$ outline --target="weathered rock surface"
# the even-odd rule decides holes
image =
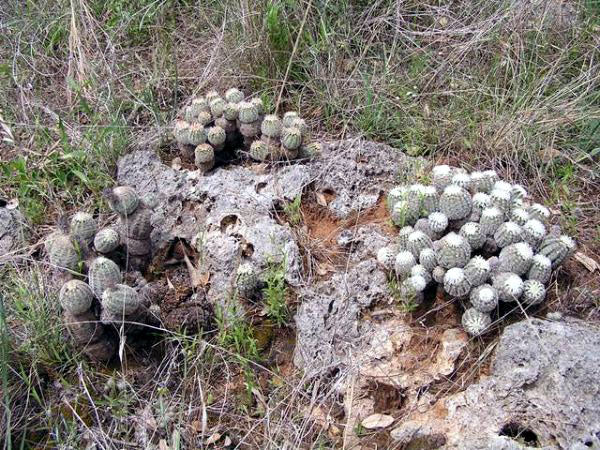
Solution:
[[[561,322],[533,319],[508,326],[502,335],[496,351],[490,376],[469,387],[465,391],[440,400],[426,412],[415,412],[390,433],[393,439],[404,445],[427,443],[427,448],[486,449],[504,449],[536,447],[553,448],[600,448],[600,360],[600,328],[577,320]]]
[[[4,264],[14,257],[11,253],[18,249],[19,246],[23,244],[24,240],[25,220],[21,213],[15,208],[11,209],[6,207],[6,203],[5,204],[0,205],[0,265]]]

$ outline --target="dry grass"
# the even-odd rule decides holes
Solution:
[[[270,1],[82,0],[27,2],[8,0],[2,6],[0,61],[0,197],[16,200],[33,225],[33,240],[45,234],[57,218],[78,208],[106,212],[100,191],[111,184],[117,158],[146,139],[164,139],[182,101],[193,93],[236,85],[261,95],[267,106],[300,110],[318,136],[337,137],[362,135],[406,151],[470,168],[494,168],[510,180],[522,182],[540,201],[562,212],[562,226],[578,238],[582,252],[600,262],[599,168],[600,142],[600,6],[592,0],[578,2],[474,1]],[[215,431],[229,437],[242,448],[327,448],[341,442],[308,417],[305,409],[331,411],[332,423],[343,430],[338,394],[326,380],[308,382],[292,372],[290,358],[268,368],[212,341],[169,334],[141,361],[133,361],[129,367],[94,371],[62,341],[56,302],[32,247],[23,263],[3,270],[4,300],[1,318],[2,378],[4,448],[23,446],[83,448],[87,442],[102,448],[138,447],[162,441],[170,448],[203,448]],[[569,273],[582,272],[575,288],[559,274],[550,306],[596,317],[598,281],[574,267]],[[474,343],[468,366],[435,395],[440,395],[471,379],[484,363],[493,342]]]

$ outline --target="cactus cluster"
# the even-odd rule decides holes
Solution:
[[[119,186],[105,192],[110,207],[119,217],[118,222],[112,226],[99,229],[93,216],[85,212],[76,212],[68,223],[63,224],[62,229],[50,235],[46,240],[46,249],[51,267],[56,269],[58,278],[62,283],[59,293],[59,299],[63,312],[63,321],[75,345],[93,360],[107,361],[114,355],[116,347],[114,335],[108,325],[123,324],[124,319],[131,322],[146,322],[149,316],[145,303],[141,295],[133,288],[123,284],[123,270],[143,270],[150,260],[151,211],[142,202],[133,188],[126,186]]]
[[[499,302],[519,302],[524,306],[541,303],[546,297],[546,287],[552,272],[564,262],[575,250],[575,241],[549,224],[550,212],[545,206],[528,200],[528,194],[522,186],[500,180],[495,171],[471,172],[445,165],[433,167],[431,187],[420,184],[396,186],[388,192],[387,205],[392,220],[399,230],[396,242],[390,246],[378,249],[377,258],[380,264],[398,278],[401,287],[400,291],[418,303],[422,301],[424,288],[434,282],[452,297],[469,300],[470,304],[462,316],[463,327],[470,335],[477,336],[488,330]]]
[[[265,114],[265,108],[261,99],[255,96],[246,102],[244,93],[234,87],[225,92],[224,98],[217,91],[210,91],[204,96],[193,98],[176,121],[173,128],[173,135],[184,157],[193,158],[197,168],[203,172],[211,170],[228,148],[244,147],[252,159],[258,161],[270,161],[313,158],[321,152],[321,145],[317,142],[310,142],[307,123],[296,112],[286,112],[282,118],[271,114]]]

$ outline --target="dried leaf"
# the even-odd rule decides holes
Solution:
[[[19,203],[18,199],[14,198],[16,199],[11,199],[5,206],[6,209],[11,210],[18,208],[19,204]]]
[[[228,447],[232,445],[232,441],[230,437],[228,436],[226,436],[224,442],[224,446],[227,447]]]
[[[323,193],[317,192],[316,194],[316,198],[317,202],[320,206],[327,207],[327,201],[325,196]]]
[[[394,418],[392,416],[381,414],[376,413],[369,416],[363,420],[361,424],[364,428],[369,429],[384,428],[390,425],[394,422]]]
[[[165,439],[160,439],[158,444],[159,450],[170,450]]]
[[[215,432],[208,438],[207,439],[205,443],[207,444],[205,445],[210,445],[214,444],[221,439],[221,434],[217,432]]]
[[[182,167],[182,162],[180,157],[177,157],[173,159],[171,164],[171,168],[175,170],[180,170]]]
[[[600,270],[600,265],[593,259],[587,256],[580,252],[576,252],[573,257],[582,264],[588,271],[593,272],[597,270]]]
[[[200,433],[202,430],[202,424],[201,422],[197,420],[193,420],[190,424],[190,427],[194,433]]]

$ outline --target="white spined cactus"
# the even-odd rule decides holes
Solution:
[[[461,227],[459,231],[459,235],[466,239],[469,244],[473,250],[477,250],[481,248],[485,241],[486,237],[482,232],[480,224],[476,222],[467,222]]]
[[[470,301],[473,307],[477,310],[483,313],[488,313],[496,309],[498,305],[498,292],[491,285],[487,284],[483,284],[476,287],[471,291],[470,296]]]
[[[259,114],[256,106],[249,102],[243,102],[239,104],[239,119],[241,123],[247,124],[256,122],[259,118]]]
[[[510,215],[510,219],[514,222],[521,226],[525,225],[530,219],[530,218],[529,214],[525,208],[519,207],[511,210]]]
[[[476,337],[481,335],[485,333],[489,328],[491,324],[491,318],[489,314],[485,313],[479,311],[474,308],[468,308],[463,314],[461,321],[464,330],[471,336]]]
[[[417,305],[422,303],[424,297],[423,292],[425,289],[427,284],[426,280],[421,276],[418,275],[414,276],[410,276],[403,281],[400,286],[400,294],[403,299],[408,303],[416,304]]]
[[[410,235],[414,230],[413,226],[407,225],[403,227],[399,230],[399,231],[397,239],[397,243],[399,248],[399,250],[407,250],[408,238]]]
[[[196,122],[197,123],[205,127],[210,124],[214,120],[210,112],[211,111],[202,111],[198,116]]]
[[[281,131],[281,143],[284,148],[292,150],[298,149],[302,143],[302,135],[300,129],[293,127],[284,127]]]
[[[221,146],[225,143],[226,137],[226,133],[224,129],[218,126],[213,126],[207,130],[207,136],[208,142],[214,146]]]
[[[242,102],[244,98],[244,96],[243,92],[236,88],[229,88],[225,93],[225,99],[229,102],[236,104]]]
[[[210,103],[209,103],[211,115],[215,118],[222,116],[226,105],[226,103],[222,98],[218,97],[210,101]]]
[[[522,235],[523,241],[527,242],[535,250],[543,240],[547,233],[545,225],[537,219],[529,219],[522,227]]]
[[[436,233],[443,233],[447,229],[449,221],[447,216],[443,213],[439,212],[433,212],[428,215],[429,226],[432,231]]]
[[[534,305],[539,304],[545,300],[546,294],[546,289],[544,285],[540,281],[536,280],[528,279],[523,284],[523,292],[521,300],[526,304],[530,305]]]
[[[419,264],[415,264],[411,269],[410,273],[410,277],[421,277],[425,280],[427,285],[429,285],[432,281],[432,277],[430,272],[423,266]]]
[[[551,260],[547,257],[541,254],[537,254],[533,256],[531,266],[526,277],[531,280],[536,280],[544,284],[548,283],[552,273],[552,264]]]
[[[393,270],[395,263],[395,253],[393,248],[389,247],[383,247],[378,250],[377,255],[377,260],[380,265],[386,270]]]
[[[397,202],[403,200],[407,200],[408,196],[409,190],[408,186],[400,185],[401,186],[396,186],[389,191],[387,195],[386,202],[388,210],[392,212],[394,207]]]
[[[293,111],[287,111],[289,112],[285,112],[282,121],[284,127],[289,127],[293,125],[294,120],[295,120],[299,117],[297,113]]]
[[[214,148],[209,144],[204,143],[196,147],[194,153],[195,160],[195,164],[203,173],[209,171],[214,167],[215,161],[215,157]]]
[[[493,186],[494,180],[493,180],[483,172],[479,171],[475,171],[471,173],[471,188],[474,192],[479,193],[486,193],[490,192]]]
[[[418,207],[413,203],[408,200],[400,200],[395,203],[392,211],[391,216],[392,221],[396,226],[401,227],[414,224],[418,218],[419,214]]]
[[[190,123],[184,120],[176,120],[173,130],[173,134],[177,143],[182,144],[189,144],[189,135]]]
[[[476,212],[479,217],[484,209],[491,206],[491,200],[490,196],[486,193],[482,192],[478,192],[473,195],[472,201],[473,205],[472,212]]]
[[[264,118],[261,124],[261,133],[267,137],[276,138],[280,136],[282,128],[282,124],[280,119],[275,115],[268,115],[264,117]]]
[[[550,218],[551,214],[550,210],[545,206],[538,203],[533,203],[527,210],[531,218],[535,218],[543,223],[547,223]]]
[[[259,116],[261,116],[265,114],[265,108],[264,103],[261,98],[257,97],[255,97],[250,100],[250,102],[257,110],[259,114]]]
[[[430,272],[434,270],[434,268],[438,265],[437,258],[436,254],[432,248],[424,248],[419,255],[419,262],[424,268]]]
[[[441,246],[437,252],[438,264],[447,269],[454,268],[461,268],[465,266],[469,260],[471,255],[471,248],[467,241],[461,236],[453,232],[451,232],[442,239]]]
[[[433,269],[432,273],[432,277],[435,282],[441,285],[443,285],[445,276],[447,271],[443,267],[439,266],[437,266]]]
[[[491,272],[491,268],[489,263],[486,259],[478,255],[471,258],[464,268],[465,275],[470,284],[474,287],[479,286],[485,283],[489,279]]]
[[[502,249],[499,256],[499,270],[502,272],[512,272],[522,276],[527,273],[531,266],[534,254],[530,245],[524,242],[520,242],[518,243],[512,244]]]
[[[236,277],[236,285],[238,293],[242,296],[248,298],[252,296],[258,289],[259,285],[259,281],[257,273],[255,267],[250,263],[243,263],[238,266]]]
[[[496,187],[492,190],[490,194],[490,198],[492,205],[500,209],[504,214],[508,214],[511,209],[511,197],[510,192]]]
[[[515,223],[510,221],[502,223],[494,234],[494,239],[499,247],[502,248],[521,241],[522,239],[522,228]]]
[[[230,102],[225,105],[225,107],[223,111],[223,116],[226,120],[231,121],[235,121],[239,116],[239,104],[237,103]]]
[[[198,123],[190,124],[189,131],[188,143],[191,145],[196,146],[201,144],[205,142],[207,138],[205,129],[203,125]]]
[[[439,196],[435,187],[431,186],[424,186],[420,193],[420,213],[422,217],[427,217],[431,213],[437,211],[439,204]]]
[[[496,274],[493,280],[493,287],[498,291],[499,299],[504,302],[515,302],[520,298],[523,292],[523,280],[517,274],[509,272],[503,272]]]
[[[423,232],[418,230],[414,230],[408,237],[407,242],[407,250],[411,252],[415,258],[418,258],[420,253],[423,249],[432,247],[432,242],[430,238]]]
[[[467,173],[460,173],[460,172],[453,175],[450,183],[459,186],[464,189],[468,191],[470,190],[472,181],[471,180],[471,176]]]
[[[449,294],[454,297],[463,297],[467,295],[470,291],[472,287],[467,278],[463,269],[456,267],[448,269],[444,277],[444,290]]]
[[[267,161],[271,158],[273,152],[271,150],[271,146],[267,143],[261,140],[257,140],[251,144],[249,152],[250,156],[253,160],[262,162]]]
[[[403,279],[409,276],[411,271],[412,267],[416,265],[416,259],[410,251],[405,250],[400,252],[396,255],[395,260],[394,266],[395,272],[399,279]]]
[[[437,165],[439,166],[434,166],[432,170],[433,184],[438,191],[442,191],[452,182],[453,172],[451,167],[447,165]]]
[[[448,218],[450,220],[459,220],[467,217],[471,213],[472,205],[472,199],[469,193],[464,189],[456,185],[451,185],[446,187],[440,197],[439,202],[439,206],[440,212],[444,213]]]
[[[487,236],[493,236],[502,224],[504,220],[504,214],[498,207],[493,206],[483,209],[481,214],[480,221],[481,229],[483,233]]]

